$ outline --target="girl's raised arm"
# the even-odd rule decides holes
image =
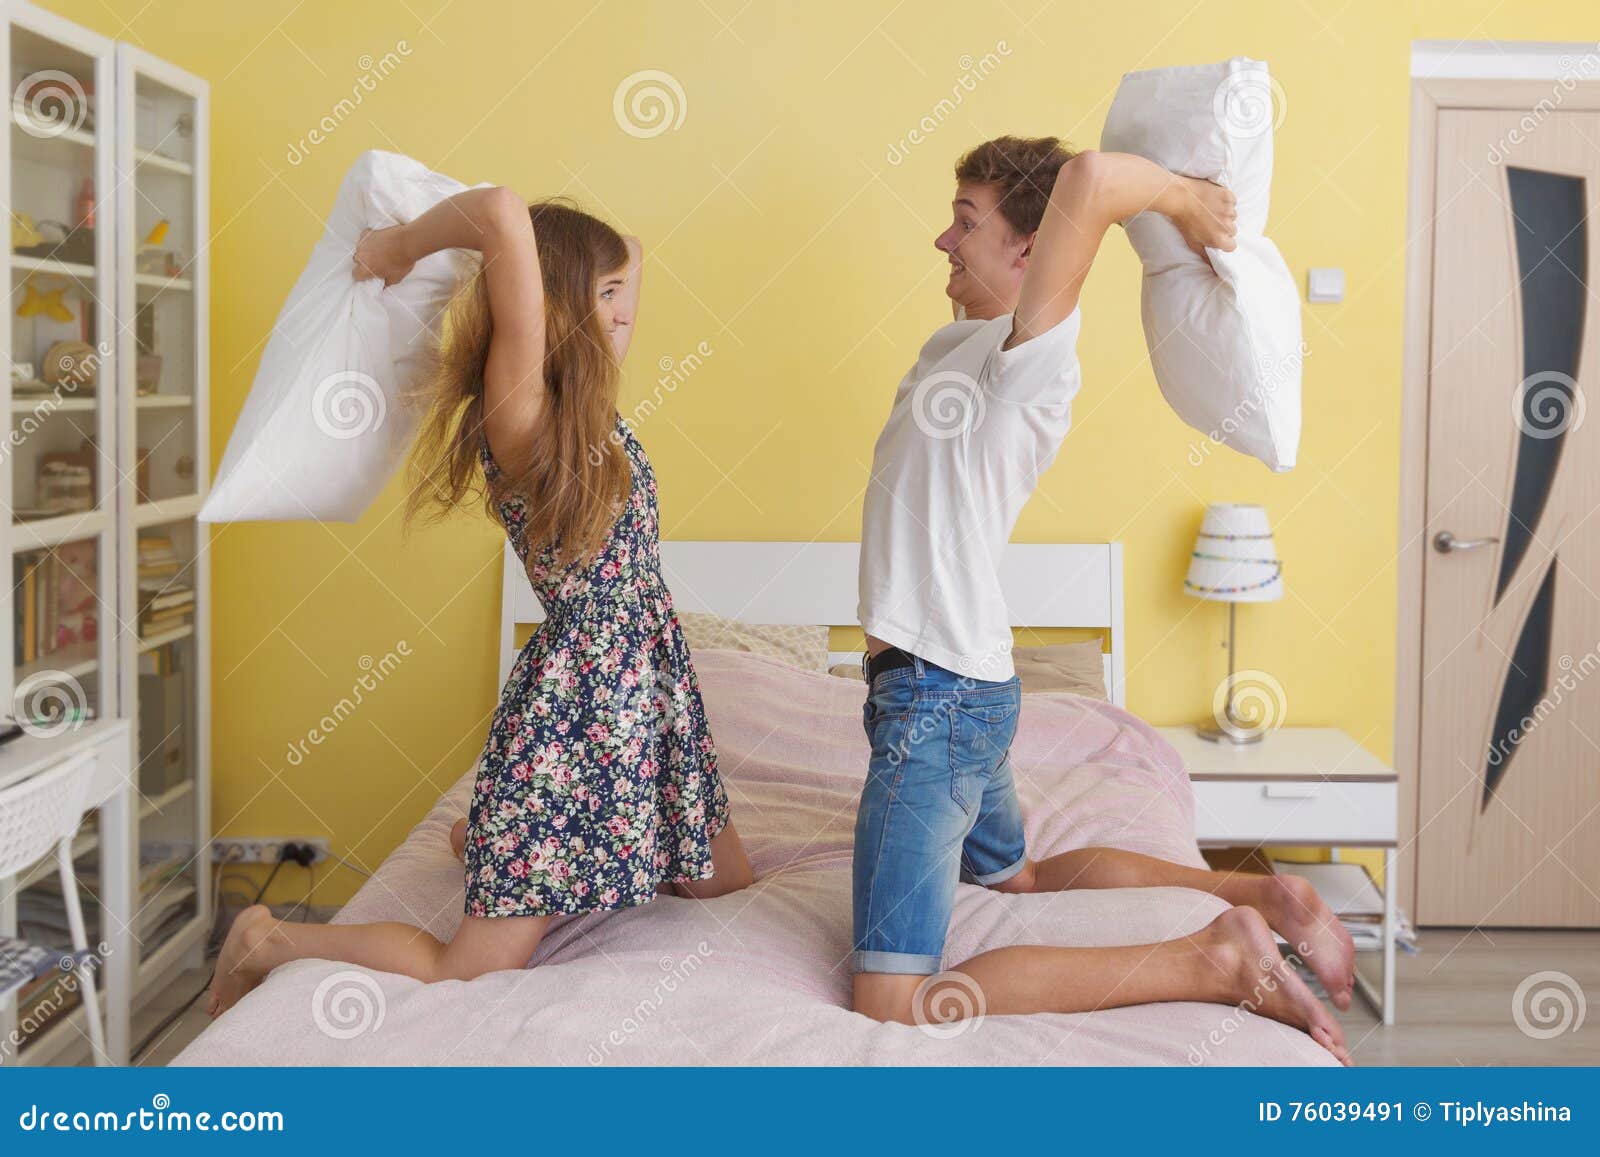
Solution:
[[[402,280],[418,259],[449,247],[480,251],[492,318],[492,333],[484,376],[485,427],[492,453],[503,461],[511,461],[525,448],[544,401],[545,316],[542,275],[529,209],[521,197],[507,187],[470,189],[444,200],[411,222],[362,235],[355,256],[357,278],[382,277],[386,285]]]

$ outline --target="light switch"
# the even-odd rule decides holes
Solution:
[[[1310,268],[1308,272],[1308,302],[1341,302],[1344,298],[1345,281],[1343,268]]]

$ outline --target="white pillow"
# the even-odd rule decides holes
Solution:
[[[1274,244],[1264,236],[1272,166],[1273,84],[1264,63],[1239,57],[1220,64],[1157,69],[1125,74],[1107,118],[1100,147],[1143,156],[1183,175],[1217,181],[1236,193],[1239,243],[1232,254],[1209,249],[1209,262],[1189,249],[1170,220],[1150,211],[1128,221],[1127,233],[1144,266],[1142,317],[1153,368],[1164,397],[1186,424],[1280,472],[1294,467],[1300,434],[1302,346],[1298,287]]]
[[[460,254],[448,250],[423,258],[403,281],[385,289],[378,279],[355,282],[352,257],[361,231],[405,222],[467,187],[402,155],[370,150],[359,157],[343,179],[325,229],[278,316],[200,519],[209,522],[274,519],[355,520],[378,495],[406,453],[417,418],[401,397],[409,389],[464,266]]]

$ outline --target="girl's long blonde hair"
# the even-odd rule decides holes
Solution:
[[[495,487],[480,488],[488,515],[499,521],[496,497],[502,489],[523,497],[527,510],[526,534],[530,547],[554,547],[568,563],[599,550],[631,486],[631,466],[613,434],[620,374],[613,348],[596,315],[595,294],[599,278],[625,268],[630,258],[623,238],[609,225],[561,200],[529,205],[543,282],[546,350],[543,364],[544,402],[526,448],[497,461],[504,475]],[[480,486],[479,448],[485,437],[484,373],[493,328],[486,278],[481,267],[464,277],[451,301],[441,336],[417,403],[425,409],[408,463],[409,491],[405,519],[437,518],[477,497]]]

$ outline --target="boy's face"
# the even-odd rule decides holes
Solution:
[[[1015,310],[1033,237],[1017,234],[998,210],[998,189],[990,184],[960,183],[952,203],[953,217],[951,225],[935,239],[935,247],[950,258],[950,272],[945,293],[964,310],[969,318],[993,318]]]

